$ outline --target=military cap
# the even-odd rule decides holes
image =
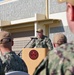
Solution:
[[[42,30],[41,28],[36,31],[38,32],[43,32],[43,28]]]
[[[58,0],[58,2],[68,2],[71,3],[74,7],[74,0]]]
[[[3,43],[7,42],[5,41],[10,41],[12,38],[10,33],[6,31],[1,31],[0,34],[0,44]]]
[[[55,43],[62,42],[60,43],[64,42],[62,43],[67,43],[67,39],[65,35],[61,33],[58,33],[54,35],[53,39],[53,43]]]

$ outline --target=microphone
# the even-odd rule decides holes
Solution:
[[[39,39],[36,37],[32,37],[31,40],[34,39]]]

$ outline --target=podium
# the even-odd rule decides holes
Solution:
[[[25,62],[28,68],[28,74],[33,75],[34,72],[36,67],[39,65],[42,60],[46,57],[47,53],[48,50],[45,48],[24,48],[22,51],[22,58]]]

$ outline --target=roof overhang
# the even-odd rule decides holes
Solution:
[[[47,24],[51,25],[50,24],[61,22],[60,21],[62,20],[54,19],[42,19],[44,20],[39,20],[26,22],[20,23],[15,24],[5,25],[0,26],[0,28],[6,28],[10,29],[11,27],[11,29],[23,27],[34,26],[34,23],[41,23],[46,25]]]
[[[10,21],[11,22],[7,21],[1,21],[0,24],[1,22],[0,28],[1,30],[5,30],[13,32],[24,31],[34,30],[36,24],[39,25],[44,25],[48,26],[52,25],[52,26],[56,24],[57,26],[57,22],[58,23],[62,20],[56,19],[46,19],[45,15],[43,14],[35,14],[35,17],[27,18],[18,20]]]

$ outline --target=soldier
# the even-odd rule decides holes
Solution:
[[[47,36],[43,35],[43,29],[38,29],[37,32],[37,39],[34,40],[30,47],[32,48],[36,47],[37,48],[48,48],[50,50],[54,49],[53,48],[51,41]]]
[[[69,43],[63,44],[50,52],[49,53],[49,65],[48,66],[49,70],[49,74],[47,75],[74,75],[74,42]],[[60,2],[66,2],[67,8],[66,13],[67,11],[67,18],[68,24],[70,28],[70,29],[74,34],[74,0],[57,0]],[[36,72],[35,70],[36,73],[33,75],[38,75],[38,71]],[[44,73],[43,75],[45,75]],[[40,71],[40,68],[39,69]]]
[[[53,40],[53,44],[54,48],[55,48],[65,43],[67,43],[67,38],[64,34],[60,33],[58,33],[54,35]]]
[[[28,71],[27,67],[25,63],[20,57],[15,54],[16,53],[12,51],[13,41],[13,39],[10,33],[6,31],[1,31],[0,34],[0,58],[2,61],[2,65],[3,63],[2,67],[5,73],[11,71],[23,71],[28,73]],[[1,72],[0,71],[0,73],[1,73]]]
[[[30,46],[31,48],[36,47],[36,48],[48,48],[48,50],[52,50],[53,49],[53,46],[50,39],[47,36],[43,35],[43,29],[39,29],[37,30],[37,39],[34,40],[33,43],[31,44],[31,46]],[[47,62],[46,62],[46,64],[43,65],[40,70],[43,70],[44,69],[44,71],[48,71],[48,68],[47,65],[48,65],[48,62],[50,60],[46,59]],[[48,53],[47,53],[47,57],[48,57]],[[38,69],[40,66],[38,66]],[[46,68],[45,67],[46,67]],[[44,68],[45,68],[45,69]],[[44,73],[45,73],[45,72]]]

